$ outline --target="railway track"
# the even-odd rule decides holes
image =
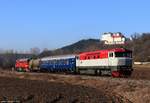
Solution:
[[[15,77],[19,77],[19,76],[23,77],[24,76],[28,78],[29,79],[31,79],[27,77],[30,77],[39,76],[39,78],[37,78],[37,80],[41,78],[42,79],[41,77],[54,77],[55,79],[66,78],[73,78],[81,80],[102,80],[106,81],[119,82],[126,82],[124,81],[133,82],[135,81],[141,83],[143,80],[145,83],[149,83],[150,82],[149,79],[143,79],[141,76],[141,78],[139,77],[137,78],[133,76],[126,78],[115,78],[108,76],[103,76],[87,75],[83,75],[75,74],[77,75],[72,74],[62,73],[48,73],[32,72],[17,72],[13,71],[15,72],[9,71],[0,71],[1,76],[0,74],[0,76],[13,77],[13,76]],[[150,70],[149,71],[150,73]]]

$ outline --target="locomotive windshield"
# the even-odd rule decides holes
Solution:
[[[130,52],[115,52],[115,57],[132,57],[132,53]]]

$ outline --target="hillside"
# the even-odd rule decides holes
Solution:
[[[74,54],[86,51],[98,50],[102,45],[102,41],[101,43],[100,40],[96,39],[86,39],[88,40],[84,39],[77,42],[72,44],[58,49],[51,51],[52,50],[48,51],[45,51],[40,54],[40,57],[48,56],[55,55],[71,54]]]

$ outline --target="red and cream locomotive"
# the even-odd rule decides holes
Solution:
[[[132,67],[132,51],[122,48],[115,48],[117,49],[103,50],[96,51],[90,52],[86,52],[79,54],[79,56],[77,60],[77,67],[79,71],[86,70],[87,72],[87,70],[95,72],[95,74],[101,75],[106,74],[111,75],[115,77],[124,76],[130,76],[133,70]]]

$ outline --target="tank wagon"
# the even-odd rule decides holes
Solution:
[[[68,55],[54,56],[46,57],[39,59],[30,59],[28,63],[29,71],[39,71],[56,72],[65,72],[82,74],[84,73],[88,74],[105,75],[110,75],[114,77],[129,76],[131,75],[133,70],[132,67],[132,51],[122,48],[114,48],[116,49],[102,50],[95,51],[89,52],[84,52],[77,55]],[[17,62],[16,63],[17,65]]]
[[[32,71],[40,71],[40,61],[42,60],[38,59],[30,59],[29,64],[29,70]]]

